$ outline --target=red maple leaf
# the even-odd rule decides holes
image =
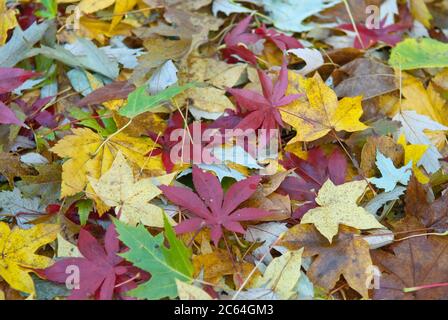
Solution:
[[[249,26],[253,17],[248,16],[242,20],[225,36],[224,40],[226,47],[222,50],[224,59],[225,60],[230,63],[235,63],[244,60],[250,63],[255,65],[257,62],[255,54],[247,48],[248,45],[256,43],[260,38],[259,36],[249,31]]]
[[[296,39],[290,36],[278,32],[274,29],[267,29],[264,23],[261,27],[255,29],[255,33],[261,37],[273,43],[282,51],[299,48],[303,48],[302,44]]]
[[[412,27],[413,23],[413,20],[411,15],[407,9],[400,9],[400,15],[403,19],[400,22],[386,26],[385,25],[387,17],[383,18],[378,29],[372,28],[368,28],[363,24],[357,22],[356,26],[362,42],[361,44],[359,37],[355,37],[354,43],[354,47],[358,49],[364,49],[373,46],[379,42],[383,42],[391,46],[395,46],[395,44],[401,41],[405,31]],[[355,31],[353,24],[343,24],[338,26],[339,29],[350,31]]]
[[[202,135],[208,126],[201,122],[200,123],[196,122],[197,125],[191,124],[185,129],[184,134],[176,139],[172,135],[173,131],[181,129],[184,129],[184,121],[181,114],[177,110],[171,117],[168,122],[168,126],[161,135],[151,131],[147,133],[151,139],[157,142],[160,147],[153,149],[149,154],[150,157],[161,155],[162,161],[167,172],[171,173],[176,163],[173,160],[172,150],[177,144],[182,143],[183,147],[180,151],[178,158],[183,160],[183,163],[190,163],[195,157],[195,152],[199,157],[199,154],[205,145],[207,144],[206,141],[202,141]],[[200,141],[192,141],[196,136],[201,138]],[[197,130],[201,132],[198,135],[195,131]]]
[[[244,130],[249,129],[255,130],[260,128],[268,130],[283,127],[283,122],[278,107],[286,105],[297,99],[300,95],[293,95],[285,96],[288,85],[288,73],[286,61],[284,59],[280,72],[278,81],[274,84],[269,76],[263,70],[258,70],[258,74],[261,84],[263,94],[253,91],[245,89],[239,89],[231,88],[227,90],[232,96],[234,96],[238,106],[240,107],[240,111],[244,117],[235,128]]]
[[[243,226],[239,223],[242,221],[257,220],[271,214],[267,211],[256,208],[244,208],[238,209],[238,206],[249,198],[256,190],[261,178],[258,176],[251,177],[233,184],[225,194],[217,177],[194,166],[192,175],[193,177],[193,183],[197,193],[186,188],[170,186],[161,186],[159,187],[170,201],[188,210],[192,217],[182,222],[175,227],[176,232],[180,234],[197,231],[206,226],[211,229],[211,238],[216,246],[223,235],[222,228],[239,233],[245,233]]]
[[[287,177],[282,183],[279,190],[289,195],[292,200],[305,201],[305,204],[299,207],[293,214],[294,218],[299,219],[309,210],[317,206],[315,199],[319,190],[325,182],[329,179],[337,185],[344,184],[347,170],[347,162],[345,157],[339,149],[336,149],[327,157],[319,147],[308,151],[308,156],[307,160],[301,159],[291,153],[285,153],[285,159],[280,163],[288,170],[293,169],[298,177]]]
[[[252,16],[248,16],[242,20],[225,36],[224,41],[226,46],[223,50],[223,55],[225,60],[230,63],[235,63],[243,60],[255,65],[257,62],[255,54],[249,49],[250,46],[258,42],[259,40],[264,39],[273,43],[282,51],[284,51],[295,48],[303,48],[300,42],[294,38],[278,32],[274,29],[268,29],[264,24],[260,27],[254,30],[250,30],[249,26],[252,20]]]
[[[101,300],[111,300],[115,291],[122,293],[137,286],[132,279],[136,277],[137,269],[126,263],[123,258],[117,255],[120,249],[118,236],[112,223],[106,231],[104,242],[104,248],[99,243],[88,231],[81,229],[78,241],[78,247],[83,257],[68,258],[58,261],[53,265],[43,271],[43,275],[49,280],[60,283],[66,283],[68,275],[67,272],[68,268],[74,266],[79,268],[79,284],[78,288],[73,289],[68,299],[79,300],[86,299],[94,295]],[[117,283],[126,283],[116,288],[115,287]]]

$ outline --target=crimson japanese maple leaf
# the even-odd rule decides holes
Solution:
[[[357,29],[362,42],[361,44],[359,37],[355,37],[354,43],[354,47],[358,49],[362,49],[371,47],[381,41],[391,46],[395,46],[395,44],[401,41],[405,31],[412,27],[413,23],[412,21],[412,17],[408,12],[404,11],[400,11],[403,12],[401,21],[397,23],[386,26],[385,25],[387,17],[383,18],[380,22],[380,26],[378,29],[374,28],[369,28],[365,25],[361,23],[356,24]],[[338,28],[349,31],[355,31],[353,24],[343,24],[338,26]]]
[[[176,163],[173,160],[172,149],[178,144],[183,144],[184,147],[178,151],[182,153],[178,157],[186,163],[190,163],[193,158],[194,160],[194,153],[198,153],[206,145],[206,141],[191,141],[191,138],[202,137],[203,132],[206,130],[206,125],[203,123],[190,124],[187,129],[184,130],[182,135],[173,134],[174,130],[184,129],[184,121],[180,112],[174,112],[168,122],[168,126],[161,135],[154,132],[148,132],[150,138],[157,142],[160,147],[154,149],[150,152],[149,156],[156,156],[161,155],[162,161],[167,172],[171,173]],[[194,131],[199,130],[199,134]]]
[[[290,176],[285,179],[280,186],[280,190],[289,195],[292,200],[305,201],[305,204],[301,206],[293,213],[293,217],[299,219],[309,210],[317,206],[315,199],[319,190],[329,178],[335,185],[344,184],[347,170],[347,162],[345,157],[339,149],[336,149],[327,157],[320,148],[314,148],[309,151],[307,160],[301,159],[291,153],[286,153],[285,158],[281,163],[287,170],[294,169],[297,177]]]
[[[226,46],[223,50],[223,56],[226,61],[230,63],[235,63],[240,61],[241,59],[255,65],[257,63],[255,54],[247,48],[248,45],[256,43],[260,39],[259,35],[257,35],[249,31],[249,26],[252,20],[252,16],[248,16],[242,20],[225,36],[224,41]]]
[[[259,35],[262,38],[273,43],[282,51],[299,48],[303,48],[302,44],[296,39],[290,36],[278,32],[274,29],[270,29],[266,28],[265,24],[261,24],[263,25],[255,30],[255,34]]]
[[[159,187],[170,201],[189,211],[191,217],[183,221],[175,227],[176,232],[180,234],[197,231],[206,226],[211,229],[211,238],[216,246],[223,235],[223,228],[232,231],[245,234],[244,228],[239,222],[259,219],[271,214],[267,211],[256,208],[242,208],[238,209],[239,205],[248,199],[254,194],[261,179],[259,176],[253,176],[233,184],[225,194],[217,177],[212,174],[202,170],[196,166],[193,166],[193,183],[197,193],[186,188],[170,186],[161,186]]]
[[[43,275],[49,280],[60,283],[66,283],[68,277],[71,273],[66,273],[75,267],[79,268],[79,285],[72,290],[69,299],[77,300],[86,299],[94,295],[101,300],[112,300],[115,289],[117,283],[125,283],[116,289],[121,293],[137,286],[132,279],[136,273],[136,269],[125,262],[124,259],[117,255],[120,249],[118,236],[112,223],[105,232],[104,249],[99,243],[88,231],[81,229],[78,241],[78,247],[83,257],[69,258],[62,259],[43,271]]]
[[[260,40],[264,39],[273,43],[282,51],[297,48],[303,48],[300,42],[294,38],[278,32],[274,29],[268,29],[264,24],[260,27],[254,30],[250,30],[249,26],[252,20],[252,16],[247,16],[236,25],[236,27],[229,32],[224,39],[226,47],[223,51],[224,59],[231,63],[239,62],[240,60],[244,60],[252,64],[256,64],[256,56],[249,48]]]
[[[244,117],[236,127],[236,129],[243,129],[241,130],[251,129],[255,130],[260,128],[268,130],[283,127],[283,123],[280,112],[277,108],[289,104],[300,96],[300,94],[285,96],[288,85],[288,73],[286,60],[283,61],[278,80],[274,85],[269,76],[263,70],[258,70],[258,74],[262,88],[263,94],[253,91],[245,89],[230,88],[228,91],[235,99]]]

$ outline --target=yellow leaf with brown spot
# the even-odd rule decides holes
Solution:
[[[363,111],[361,104],[362,97],[346,97],[339,101],[334,91],[325,84],[317,72],[313,78],[306,78],[290,72],[290,85],[287,91],[287,95],[301,93],[305,93],[306,97],[300,98],[289,105],[280,109],[281,111],[282,119],[296,129],[297,135],[289,143],[294,143],[298,141],[305,141],[307,142],[317,140],[332,131],[345,131],[352,132],[361,131],[369,127],[359,121]]]
[[[150,203],[151,200],[161,194],[161,191],[154,185],[153,180],[149,178],[138,180],[135,179],[131,167],[121,152],[119,152],[116,157],[109,171],[103,174],[99,180],[89,177],[89,181],[92,187],[95,192],[107,206],[114,207],[120,220],[128,224],[135,226],[139,223],[149,226],[156,227],[164,227],[163,212],[161,208]],[[170,181],[165,181],[161,180],[169,185]]]
[[[268,288],[278,295],[281,299],[286,300],[290,298],[294,295],[296,286],[301,274],[301,264],[303,251],[303,247],[300,250],[288,251],[281,256],[273,259],[267,267],[262,278],[259,278],[259,280],[255,286],[260,287]]]
[[[308,211],[301,220],[301,224],[313,224],[320,233],[331,243],[333,238],[338,232],[339,225],[345,225],[362,230],[380,228],[385,228],[379,223],[375,217],[357,204],[358,199],[363,195],[367,186],[367,181],[355,181],[336,186],[331,180],[327,180],[319,191],[315,201],[320,207],[314,208]]]
[[[35,226],[30,229],[26,230],[15,228],[11,230],[6,223],[0,221],[0,276],[14,289],[30,294],[34,294],[35,290],[33,281],[29,273],[34,269],[40,269],[47,268],[52,262],[51,258],[35,254],[38,249],[44,245],[50,243],[55,240],[59,231],[59,226],[54,224],[40,224]]]

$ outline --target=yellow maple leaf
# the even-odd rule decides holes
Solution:
[[[96,1],[88,0],[82,0],[79,4],[79,9],[83,12],[87,14],[93,13],[106,8],[110,6],[115,3],[116,0],[94,0]],[[122,1],[124,0],[120,0],[118,2]]]
[[[12,9],[8,10],[6,6],[6,1],[4,0],[0,0],[0,45],[1,45],[5,44],[7,37],[7,32],[18,25],[16,18],[16,14],[15,10]]]
[[[82,16],[79,22],[79,30],[77,30],[77,35],[79,36],[97,40],[99,43],[103,45],[107,42],[108,38],[118,35],[128,36],[131,35],[132,26],[126,24],[121,22],[116,25],[112,31],[110,28],[111,24],[106,21],[102,21],[98,19]]]
[[[430,28],[431,26],[430,20],[433,18],[427,6],[426,5],[425,0],[410,0],[410,10],[415,19],[422,23],[426,28]]]
[[[254,286],[258,288],[261,287],[272,290],[272,294],[278,295],[279,299],[288,300],[294,295],[294,291],[301,274],[300,267],[302,263],[303,248],[298,250],[288,251],[281,256],[273,259],[269,264],[266,269],[263,276],[257,279],[258,280]]]
[[[61,193],[61,198],[72,195],[84,191],[88,183],[87,176],[90,176],[96,179],[100,178],[102,174],[109,170],[116,154],[120,151],[133,163],[139,168],[152,170],[163,172],[163,166],[160,157],[147,157],[148,153],[157,145],[151,139],[145,138],[131,137],[122,133],[115,134],[108,138],[104,138],[91,130],[86,128],[77,128],[72,130],[73,134],[65,137],[58,142],[51,150],[61,157],[68,158],[63,165]]]
[[[114,30],[116,26],[120,23],[123,18],[124,15],[129,11],[137,4],[137,0],[119,0],[121,1],[116,1],[113,13],[113,16],[111,24],[109,30],[110,31]]]
[[[301,224],[314,224],[317,230],[331,242],[333,237],[337,234],[340,224],[355,228],[362,230],[366,229],[385,228],[376,219],[373,215],[366,211],[364,208],[357,205],[357,201],[363,194],[367,185],[366,181],[355,181],[336,186],[332,182],[331,180],[327,180],[319,191],[315,201],[321,206],[308,211],[301,220]]]
[[[412,145],[408,145],[404,134],[401,134],[397,142],[397,143],[403,146],[405,154],[404,157],[404,165],[407,165],[412,160],[412,169],[415,176],[420,183],[424,184],[428,183],[430,179],[428,178],[418,166],[418,163],[421,159],[429,147],[430,146],[424,145],[417,145],[419,144]]]
[[[207,293],[202,289],[198,287],[176,279],[175,282],[176,280],[177,289],[180,301],[181,300],[213,300],[209,294]]]
[[[102,175],[100,179],[89,177],[89,181],[94,191],[107,206],[114,207],[120,220],[128,224],[135,225],[141,223],[148,226],[157,227],[163,227],[164,223],[163,218],[163,210],[157,206],[148,202],[162,193],[161,190],[156,187],[151,178],[142,179],[137,181],[135,179],[131,167],[121,152],[119,152],[116,157],[109,171]],[[170,181],[161,180],[169,185]]]
[[[402,94],[405,98],[400,102],[398,101],[394,107],[392,116],[396,114],[400,109],[405,110],[413,110],[420,114],[428,116],[433,120],[444,125],[448,125],[448,108],[445,107],[446,101],[436,90],[433,84],[428,85],[426,90],[424,86],[418,79],[406,73],[402,73]]]
[[[358,120],[363,112],[361,104],[362,97],[346,97],[339,101],[334,91],[325,84],[317,72],[313,78],[305,78],[294,73],[290,73],[293,82],[298,82],[300,90],[291,84],[287,91],[287,95],[305,92],[308,100],[300,99],[281,109],[282,119],[296,129],[297,133],[296,137],[289,142],[291,144],[299,141],[303,141],[307,142],[316,140],[324,136],[331,131],[343,131],[353,132],[363,130],[369,128]]]
[[[13,288],[19,291],[34,295],[35,289],[33,281],[29,273],[34,269],[40,269],[48,267],[53,262],[51,258],[35,254],[36,250],[42,246],[55,240],[59,231],[59,226],[54,224],[40,224],[35,226],[30,229],[26,230],[15,228],[12,231],[6,223],[0,221],[0,276]]]

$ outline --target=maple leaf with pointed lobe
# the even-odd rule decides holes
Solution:
[[[369,128],[359,120],[363,113],[361,96],[349,97],[345,97],[339,101],[335,92],[329,87],[325,83],[318,72],[311,78],[307,78],[295,73],[291,73],[291,82],[298,82],[299,87],[290,85],[287,92],[295,94],[305,92],[307,99],[298,99],[289,105],[284,107],[280,108],[281,114],[283,121],[291,125],[296,131],[296,135],[288,144],[290,145],[296,142],[309,142],[314,141],[325,136],[329,133],[342,131],[351,132],[361,131]]]
[[[355,37],[354,44],[353,46],[358,49],[363,49],[371,47],[380,42],[386,43],[391,46],[394,46],[402,40],[403,34],[406,30],[410,29],[413,25],[413,19],[409,12],[401,12],[399,16],[403,17],[401,21],[397,23],[386,26],[385,25],[387,17],[384,17],[380,22],[379,28],[368,28],[365,24],[357,23],[356,27],[362,42],[361,44],[359,37]],[[356,31],[352,23],[340,24],[337,28],[349,31]]]
[[[257,62],[255,54],[246,47],[248,45],[253,44],[259,40],[259,36],[248,31],[252,18],[251,16],[248,16],[242,20],[225,36],[224,41],[227,47],[223,49],[223,56],[226,61],[230,63],[235,63],[241,61],[236,56],[250,63],[255,65]]]
[[[296,39],[290,36],[278,32],[274,29],[270,29],[266,28],[265,24],[261,24],[263,25],[255,30],[255,34],[273,43],[282,51],[284,51],[292,49],[303,48],[302,44]]]
[[[122,283],[129,280],[136,274],[136,270],[125,263],[123,258],[117,255],[120,249],[118,237],[114,225],[111,223],[106,232],[104,238],[104,248],[86,229],[81,229],[78,241],[78,248],[83,257],[66,258],[56,262],[54,265],[44,270],[43,275],[48,279],[54,282],[65,283],[68,276],[66,272],[69,266],[77,266],[80,272],[79,285],[71,293],[68,299],[75,300],[85,299],[94,296],[100,300],[111,300],[115,292],[121,293],[137,286],[132,280],[122,286],[115,288],[117,283]]]
[[[325,182],[329,179],[336,185],[344,184],[347,171],[347,162],[345,157],[339,149],[335,149],[330,155],[326,156],[321,148],[315,148],[308,151],[307,160],[304,160],[291,153],[285,153],[285,159],[280,162],[287,170],[293,169],[298,176],[296,177],[287,177],[282,183],[280,187],[281,191],[289,195],[291,199],[301,201],[306,201],[306,203],[295,210],[293,217],[299,219],[310,209],[317,207],[315,200],[317,193]]]
[[[225,194],[217,177],[194,166],[192,175],[196,193],[186,188],[170,186],[161,186],[159,187],[170,201],[188,210],[193,217],[183,221],[175,227],[176,232],[180,234],[197,231],[206,226],[211,229],[211,238],[216,246],[223,235],[223,229],[244,234],[245,230],[239,222],[253,220],[257,220],[271,214],[267,211],[255,208],[245,208],[237,209],[239,205],[248,199],[254,194],[261,179],[259,176],[254,176],[233,184]]]
[[[303,48],[300,42],[294,38],[278,32],[274,29],[268,29],[263,23],[261,27],[249,31],[249,26],[252,20],[252,16],[248,16],[242,20],[225,36],[224,41],[227,47],[223,49],[223,55],[225,60],[230,63],[240,62],[241,59],[255,65],[257,62],[255,54],[247,48],[256,43],[260,40],[264,39],[272,43],[283,52],[290,49]]]
[[[234,97],[244,116],[244,117],[235,128],[244,130],[251,129],[255,130],[260,128],[268,130],[283,127],[283,121],[278,107],[288,105],[296,99],[300,97],[300,94],[296,94],[285,96],[288,85],[288,73],[286,61],[284,59],[277,82],[274,84],[269,76],[263,70],[258,70],[258,75],[261,83],[263,95],[252,90],[231,88],[227,91]]]

